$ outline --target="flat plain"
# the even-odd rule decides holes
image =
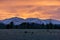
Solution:
[[[0,40],[60,40],[60,30],[58,29],[0,29]]]

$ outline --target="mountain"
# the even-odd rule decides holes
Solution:
[[[14,18],[11,18],[0,21],[1,22],[5,24],[10,24],[8,23],[13,22],[15,24],[13,25],[18,25],[24,22],[32,23],[43,24],[41,23],[48,24],[51,22],[53,24],[60,24],[60,21],[51,19],[42,20],[37,18],[29,18],[25,19],[16,17],[12,17]]]
[[[3,20],[1,21],[5,24],[10,24],[8,23],[12,22],[16,25],[18,25],[24,22],[24,19],[16,17],[12,17],[14,18],[11,18]]]
[[[41,19],[35,18],[28,18],[27,17],[26,22],[33,23],[42,24],[43,23]]]
[[[47,20],[43,20],[44,24],[50,24],[48,23],[56,24],[60,24],[60,21],[52,19],[45,19]]]

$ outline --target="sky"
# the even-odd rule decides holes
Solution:
[[[26,19],[27,18],[33,18],[46,19],[55,19],[60,20],[60,0],[0,0],[0,20],[1,20],[13,17],[18,17]]]

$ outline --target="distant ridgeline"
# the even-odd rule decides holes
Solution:
[[[0,23],[0,29],[60,29],[60,24],[51,24],[53,23],[46,24],[42,24],[32,23],[24,22],[19,25],[14,25],[14,23],[12,22],[9,24]]]
[[[25,19],[14,17],[12,18],[11,18],[3,20],[0,21],[0,29],[60,29],[60,21],[56,20],[49,19],[43,20],[36,18],[29,18]]]

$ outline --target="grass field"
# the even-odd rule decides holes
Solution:
[[[60,30],[58,29],[0,29],[0,40],[60,40]]]

